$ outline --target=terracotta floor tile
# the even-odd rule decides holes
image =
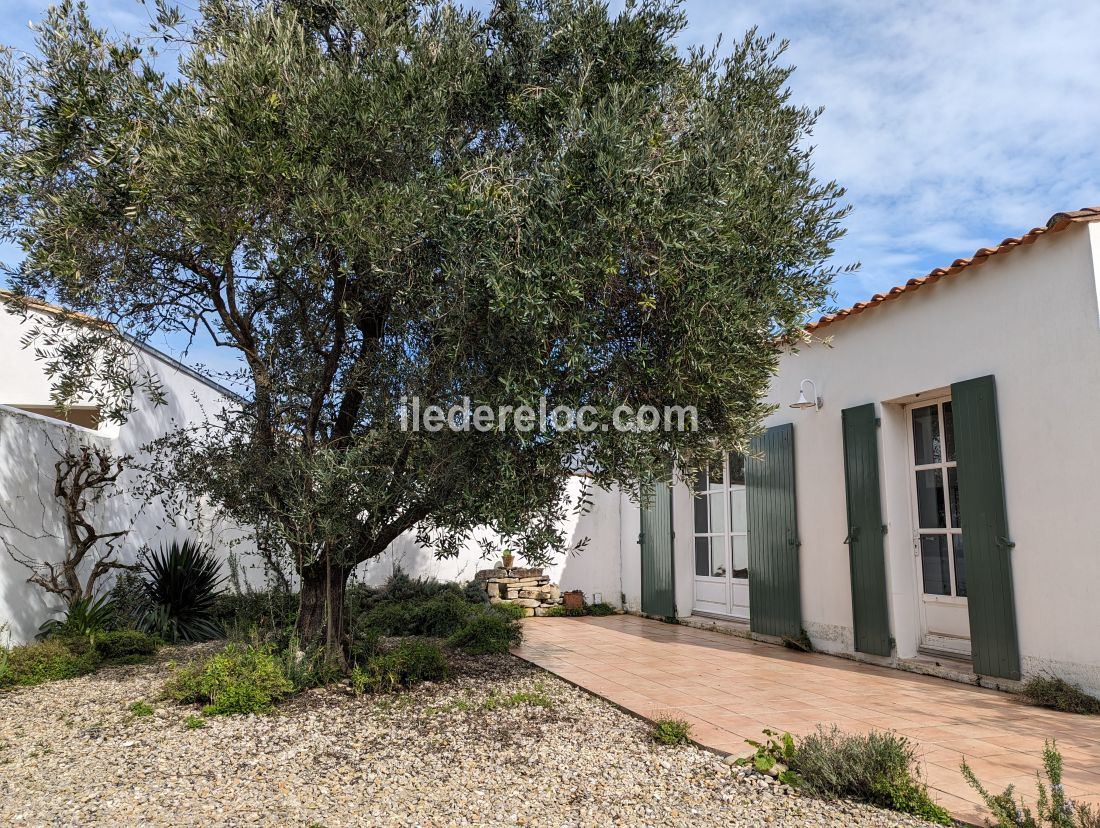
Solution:
[[[1100,721],[1022,705],[1017,698],[1006,694],[825,655],[796,653],[755,641],[628,616],[602,618],[532,619],[525,623],[526,639],[515,653],[641,716],[676,715],[690,722],[695,741],[722,752],[741,752],[746,738],[759,738],[764,727],[804,735],[824,723],[834,722],[844,731],[897,730],[911,739],[934,797],[956,817],[980,825],[983,816],[978,795],[968,787],[957,768],[964,755],[980,778],[996,790],[1013,781],[1025,796],[1032,793],[1044,739],[1056,738],[1066,760],[1065,783],[1070,796],[1100,802]]]

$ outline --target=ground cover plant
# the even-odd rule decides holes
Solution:
[[[1100,828],[1100,810],[1086,803],[1073,802],[1067,797],[1062,783],[1063,769],[1063,759],[1054,742],[1046,742],[1042,756],[1042,774],[1036,773],[1037,794],[1034,812],[1029,804],[1017,796],[1014,787],[1010,785],[998,794],[990,793],[978,779],[965,760],[961,763],[961,771],[968,784],[977,791],[992,814],[996,828]]]
[[[821,728],[796,742],[790,734],[765,731],[766,742],[750,742],[756,753],[744,762],[763,772],[769,772],[810,795],[826,799],[851,799],[918,816],[937,824],[952,825],[953,821],[947,811],[933,802],[926,786],[921,780],[913,746],[899,734],[873,731],[868,734],[847,734],[834,727],[828,730]]]
[[[181,704],[202,704],[206,715],[270,712],[278,702],[305,689],[332,684],[345,677],[355,693],[386,693],[404,690],[426,681],[445,681],[450,673],[448,652],[457,649],[473,655],[503,653],[520,641],[522,631],[515,605],[491,605],[475,599],[471,591],[459,585],[428,579],[413,579],[399,569],[381,586],[355,585],[349,592],[348,606],[354,611],[345,643],[347,671],[340,669],[317,645],[307,646],[299,639],[292,624],[257,624],[244,631],[242,621],[257,608],[289,606],[286,596],[270,598],[260,592],[224,601],[225,615],[237,619],[228,627],[234,631],[229,644],[219,651],[179,667],[164,687],[164,696]]]
[[[1059,677],[1049,676],[1036,676],[1025,682],[1022,688],[1022,695],[1032,704],[1065,712],[1080,714],[1100,714],[1100,700],[1086,693],[1076,686]]]
[[[691,725],[685,720],[674,717],[659,717],[654,720],[652,726],[652,738],[660,744],[668,746],[682,745],[690,743]]]
[[[586,604],[581,607],[571,608],[560,605],[546,609],[542,614],[547,617],[577,617],[590,616],[603,617],[615,614],[615,608],[606,602],[602,602],[594,604]]]

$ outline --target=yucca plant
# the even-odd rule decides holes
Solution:
[[[97,598],[92,597],[77,599],[67,609],[63,618],[51,618],[40,626],[36,638],[42,640],[56,635],[65,633],[93,638],[97,633],[110,629],[114,623],[115,609],[108,595]]]
[[[142,630],[170,642],[202,641],[224,636],[224,631],[214,616],[216,594],[226,579],[220,572],[219,562],[210,550],[188,540],[162,547],[159,551],[148,550],[143,557],[142,565],[145,578],[145,592],[151,609],[145,614],[140,625]]]

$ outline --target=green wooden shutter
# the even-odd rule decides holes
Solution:
[[[891,648],[887,595],[879,477],[877,427],[874,403],[842,410],[842,419],[848,534],[855,646],[858,652],[889,657]]]
[[[674,617],[676,613],[674,591],[672,511],[671,486],[665,482],[658,482],[644,494],[641,510],[641,527],[639,540],[641,549],[642,612],[648,615],[663,617]]]
[[[749,557],[750,627],[753,632],[775,636],[798,636],[801,631],[800,591],[797,519],[796,515],[793,424],[773,426],[753,440],[751,455],[745,462]]]
[[[1005,502],[995,382],[991,375],[953,384],[951,389],[959,494],[960,521],[964,540],[967,595],[974,671],[979,674],[1014,679],[1021,678],[1009,537]]]

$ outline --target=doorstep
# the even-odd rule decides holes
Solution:
[[[692,615],[678,619],[678,624],[694,628],[713,631],[742,638],[751,639],[755,637],[747,620],[693,613]]]

